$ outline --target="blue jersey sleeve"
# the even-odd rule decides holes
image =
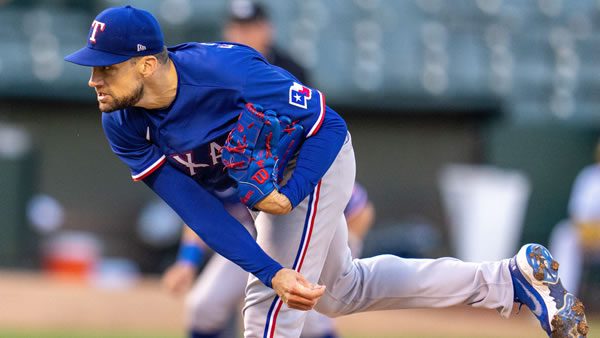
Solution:
[[[267,109],[271,109],[282,115],[287,115],[294,121],[298,121],[304,128],[306,138],[301,145],[293,174],[284,187],[279,191],[288,197],[293,208],[308,196],[332,164],[342,146],[347,134],[347,127],[343,119],[334,111],[325,105],[325,96],[316,89],[312,89],[299,83],[295,78],[281,68],[272,66],[265,61],[258,59],[249,66],[246,81],[242,95],[246,101],[259,104]]]
[[[148,130],[142,119],[130,114],[129,118],[124,118],[130,112],[124,111],[119,111],[115,112],[102,114],[102,123],[104,131],[113,152],[130,168],[132,179],[136,181],[142,180],[149,175],[155,170],[165,163],[166,157],[157,146],[149,141]]]
[[[301,123],[304,129],[305,137],[310,137],[316,134],[320,128],[324,120],[326,112],[325,96],[320,91],[308,87],[302,84],[288,72],[278,67],[272,65],[261,59],[255,59],[249,66],[245,85],[242,94],[246,101],[261,105],[267,109],[271,109],[282,115],[287,115],[294,121]]]
[[[183,220],[193,230],[214,250],[224,257],[232,261],[248,272],[253,274],[267,286],[271,288],[271,280],[279,270],[284,268],[264,252],[244,227],[225,210],[222,203],[204,189],[191,178],[173,168],[171,164],[166,163],[143,181],[171,207]]]

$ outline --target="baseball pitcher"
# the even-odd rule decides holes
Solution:
[[[389,255],[353,260],[350,252],[344,209],[351,195],[355,174],[355,161],[351,138],[343,119],[327,105],[323,93],[301,83],[284,69],[271,65],[252,48],[234,43],[187,43],[165,48],[159,23],[149,12],[129,6],[105,9],[91,22],[86,46],[64,59],[92,69],[88,85],[95,90],[105,133],[113,152],[129,167],[133,180],[143,182],[159,196],[215,251],[251,274],[246,289],[244,311],[245,337],[299,337],[308,310],[314,309],[329,316],[339,316],[358,312],[390,309],[444,307],[463,304],[496,310],[508,318],[516,301],[525,304],[535,314],[544,330],[554,337],[585,337],[588,331],[583,304],[562,287],[558,275],[558,264],[544,247],[535,243],[526,245],[512,258],[494,262],[470,263],[451,258],[429,259],[405,259]],[[240,201],[256,213],[256,242],[240,223],[227,213],[219,196],[233,188]]]

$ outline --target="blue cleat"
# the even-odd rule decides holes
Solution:
[[[550,253],[544,246],[537,244],[526,244],[520,250],[510,261],[509,265],[513,284],[515,302],[526,305],[534,314],[540,322],[542,327],[551,338],[575,338],[586,337],[588,333],[588,327],[582,302],[564,288],[561,283],[558,274],[559,263],[555,261]]]

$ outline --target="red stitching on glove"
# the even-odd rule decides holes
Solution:
[[[230,152],[238,153],[242,153],[247,149],[248,145],[246,144],[242,144],[242,143],[238,141],[238,145],[234,146],[235,147],[227,146],[222,147],[224,148]]]
[[[245,161],[234,162],[230,162],[226,160],[223,160],[223,163],[226,168],[234,169],[242,166],[245,165]]]
[[[256,109],[252,103],[247,103],[246,106],[247,109],[252,113],[256,115],[262,119],[263,117],[264,119],[264,113],[260,112],[257,110]]]
[[[273,133],[271,132],[267,135],[266,140],[266,146],[265,144],[266,150],[266,156],[267,158],[272,157],[271,146],[271,140],[273,136]]]

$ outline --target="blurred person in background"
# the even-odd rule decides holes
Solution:
[[[274,30],[269,15],[263,6],[255,2],[247,0],[233,0],[230,4],[230,10],[228,18],[223,30],[223,37],[225,41],[234,42],[244,44],[253,48],[263,55],[270,63],[286,70],[296,77],[300,82],[305,84],[309,83],[307,76],[307,71],[287,53],[276,46],[274,39]]]
[[[196,280],[198,269],[207,253],[208,247],[189,227],[184,226],[181,243],[177,260],[165,273],[162,280],[164,286],[175,295],[180,295],[189,291],[186,297],[185,306],[185,323],[191,338],[224,338],[229,318],[243,305],[244,291],[249,274],[230,261],[214,253]],[[374,223],[375,211],[373,204],[369,199],[366,190],[359,183],[355,183],[350,200],[344,211],[348,227],[348,241],[353,257],[358,258],[361,254],[363,240],[369,230]],[[332,319],[313,310],[308,313],[301,337],[308,338],[332,338],[337,337]],[[228,212],[244,225],[251,234],[256,235],[253,220],[247,208],[241,203],[226,205]]]
[[[600,138],[596,144],[595,157],[595,162],[583,168],[576,177],[572,189],[568,209],[568,219],[559,222],[552,232],[549,245],[558,260],[562,262],[561,278],[564,286],[576,294],[581,286],[581,275],[586,258],[592,259],[600,254]]]

